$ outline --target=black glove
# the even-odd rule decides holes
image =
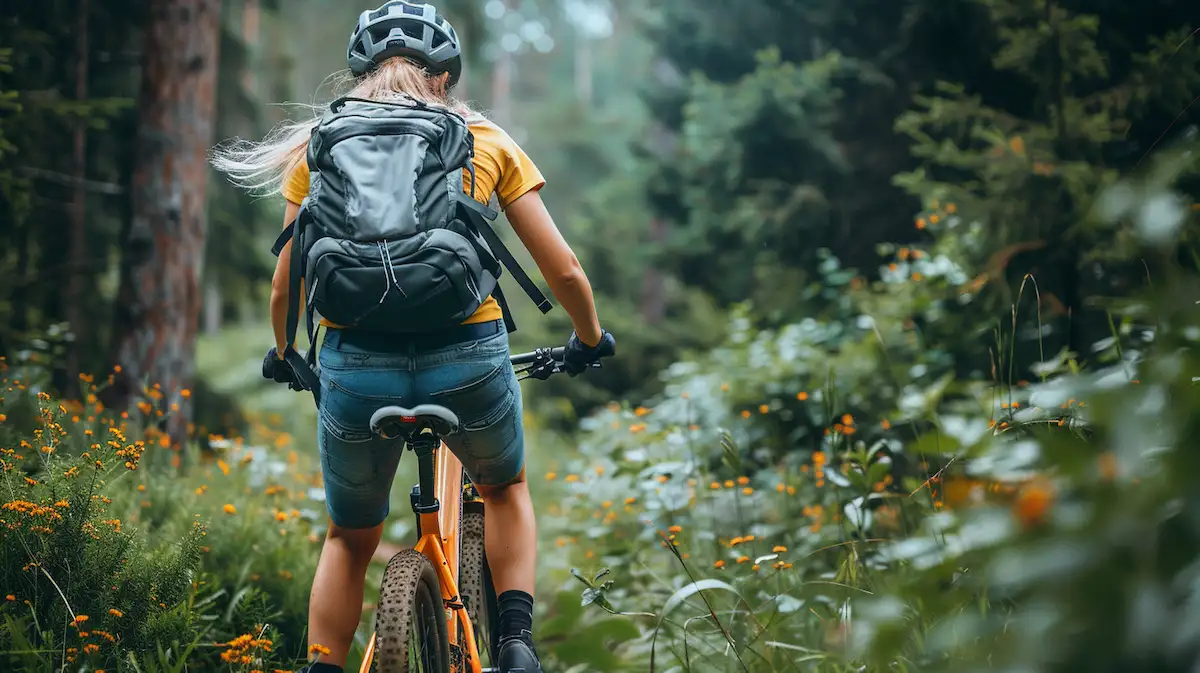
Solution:
[[[577,334],[573,331],[564,351],[564,370],[572,377],[576,376],[584,371],[592,364],[604,357],[609,357],[615,355],[615,339],[609,332],[602,330],[601,340],[593,347],[589,347],[579,340]]]
[[[279,359],[276,347],[272,347],[267,353],[262,366],[262,374],[264,378],[272,380],[279,383],[287,383],[292,384],[295,380],[295,376],[290,364],[283,360]]]

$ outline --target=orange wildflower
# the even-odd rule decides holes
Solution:
[[[1054,500],[1053,486],[1046,479],[1037,479],[1025,485],[1018,494],[1014,507],[1014,512],[1019,522],[1026,527],[1030,527],[1040,524],[1046,519]]]

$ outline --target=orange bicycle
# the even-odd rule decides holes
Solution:
[[[492,629],[499,623],[496,600],[484,552],[484,526],[483,501],[463,470],[462,464],[441,440],[460,431],[458,419],[449,409],[435,405],[419,405],[410,409],[394,406],[381,407],[372,415],[371,430],[386,439],[402,439],[418,458],[418,483],[409,494],[417,521],[417,541],[414,547],[397,553],[389,561],[382,580],[375,626],[360,669],[362,673],[486,673],[499,669],[484,667],[480,645],[484,643],[489,662],[494,662],[498,643]],[[546,348],[509,358],[520,380],[530,378],[544,379],[562,371],[563,348]]]

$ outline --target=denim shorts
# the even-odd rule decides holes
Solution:
[[[369,528],[383,523],[389,512],[389,496],[396,469],[405,448],[400,440],[385,440],[372,434],[368,422],[379,407],[393,404],[408,407],[429,403],[442,405],[457,414],[464,432],[444,439],[448,447],[459,458],[472,481],[480,485],[502,485],[516,479],[524,466],[521,390],[509,360],[509,340],[502,321],[470,326],[471,338],[444,346],[400,337],[357,334],[346,330],[329,329],[319,353],[321,398],[318,414],[318,440],[328,512],[335,525],[346,528]]]

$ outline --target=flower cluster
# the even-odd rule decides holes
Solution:
[[[270,653],[274,644],[271,639],[256,637],[251,634],[244,634],[226,643],[220,644],[226,648],[220,655],[222,661],[233,664],[249,665],[257,659],[261,657],[262,653]]]

